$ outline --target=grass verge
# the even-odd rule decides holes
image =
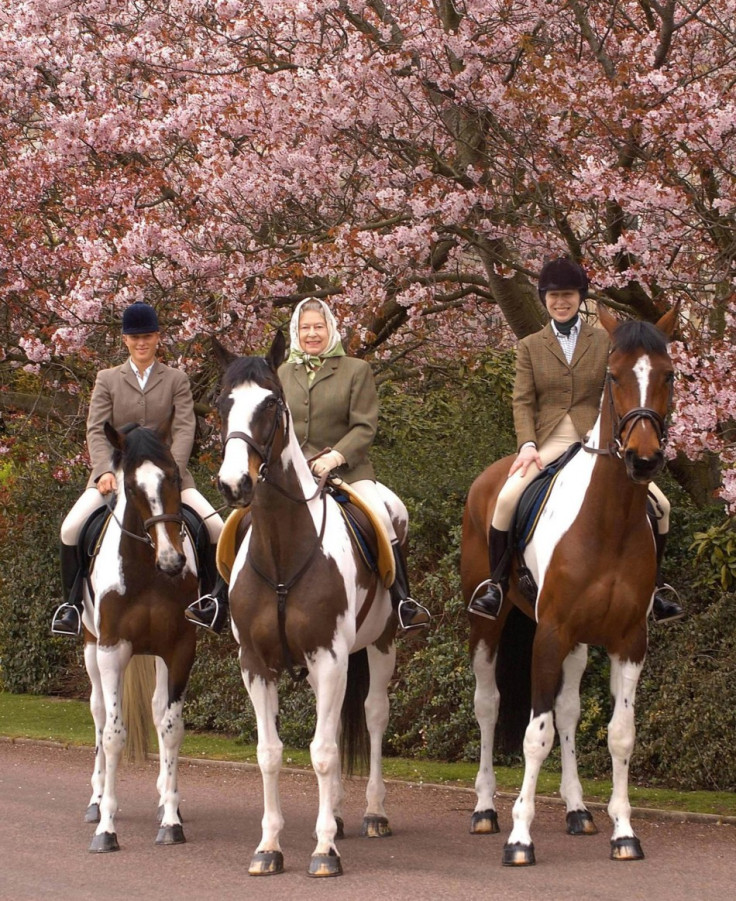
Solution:
[[[51,741],[80,746],[92,746],[94,741],[91,714],[85,702],[28,695],[15,695],[0,691],[0,736],[12,739],[22,738]],[[736,818],[736,794],[728,792],[680,791],[631,785],[630,796],[632,805],[639,807]],[[476,764],[384,757],[384,775],[388,779],[472,788],[477,770]],[[195,733],[187,732],[181,754],[188,757],[256,764],[256,748],[235,738],[209,733]],[[498,791],[515,793],[519,790],[523,773],[521,768],[499,767],[496,772]],[[582,779],[586,801],[606,803],[611,790],[610,781]],[[546,766],[539,777],[538,794],[553,797],[558,796],[559,772]],[[284,748],[284,762],[288,767],[310,768],[309,751]]]

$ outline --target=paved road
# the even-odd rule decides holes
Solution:
[[[120,775],[118,830],[121,852],[101,855],[87,853],[94,827],[83,822],[92,762],[90,749],[66,749],[58,746],[0,741],[0,900],[34,901],[38,899],[123,901],[174,897],[176,901],[318,899],[399,899],[403,901],[446,899],[501,899],[507,901],[590,899],[637,901],[714,901],[733,896],[736,873],[736,827],[709,821],[686,822],[669,818],[639,818],[634,822],[647,858],[634,864],[608,860],[610,830],[607,815],[598,811],[599,836],[574,838],[564,835],[564,810],[554,803],[539,803],[533,831],[538,866],[516,870],[501,866],[501,848],[511,826],[510,799],[500,799],[501,836],[470,836],[467,831],[475,796],[470,791],[390,783],[387,806],[394,833],[392,838],[368,840],[358,837],[364,802],[364,783],[359,778],[348,782],[345,808],[347,837],[340,845],[345,874],[342,878],[318,880],[306,876],[316,809],[316,784],[312,774],[287,772],[282,775],[282,805],[287,823],[282,843],[287,871],[279,877],[249,878],[247,865],[260,837],[261,781],[255,768],[193,761],[183,763],[180,781],[187,844],[173,847],[155,846],[156,768],[153,762],[137,767],[125,764]]]

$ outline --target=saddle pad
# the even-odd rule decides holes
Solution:
[[[218,541],[216,553],[216,562],[218,571],[227,584],[229,584],[236,553],[241,539],[238,534],[239,528],[245,517],[250,514],[250,507],[234,509],[226,519]]]
[[[358,508],[367,518],[372,526],[376,536],[378,552],[378,559],[377,563],[379,575],[385,588],[389,588],[393,584],[396,574],[394,556],[389,537],[382,522],[371,506],[348,484],[340,480],[333,480],[333,484],[336,489],[347,495],[351,504]]]
[[[518,504],[512,529],[516,545],[520,551],[524,550],[531,540],[542,512],[548,499],[557,476],[567,463],[580,449],[582,445],[578,442],[572,445],[559,457],[542,470],[528,486],[524,491]]]

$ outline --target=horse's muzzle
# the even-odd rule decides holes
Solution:
[[[656,478],[661,472],[664,467],[665,459],[663,452],[659,450],[649,456],[645,457],[639,456],[633,451],[627,450],[624,456],[627,472],[630,479],[637,483],[649,482]]]
[[[246,473],[239,480],[234,483],[217,478],[217,485],[218,489],[228,506],[235,507],[243,507],[247,506],[251,503],[253,488],[253,480],[250,475]]]
[[[177,576],[181,574],[187,561],[186,556],[183,552],[170,552],[161,555],[156,561],[156,566],[159,571],[171,577]]]

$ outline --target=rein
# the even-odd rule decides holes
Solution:
[[[668,436],[668,422],[655,410],[645,407],[634,407],[621,417],[617,413],[614,405],[610,373],[607,373],[604,389],[608,397],[612,430],[612,438],[606,448],[595,448],[583,443],[583,449],[588,453],[602,455],[610,455],[622,460],[622,452],[629,434],[637,423],[643,421],[650,421],[655,429],[659,442],[662,447],[666,444]],[[668,410],[671,405],[673,387],[670,385],[670,395],[668,401]]]
[[[141,536],[126,529],[118,518],[112,505],[108,501],[107,505],[111,516],[119,527],[122,534],[148,545],[149,547],[154,548],[155,544],[149,532],[150,527],[161,522],[178,522],[182,528],[182,535],[184,532],[184,523],[182,513],[174,514],[159,514],[143,520],[142,523],[145,534]]]

